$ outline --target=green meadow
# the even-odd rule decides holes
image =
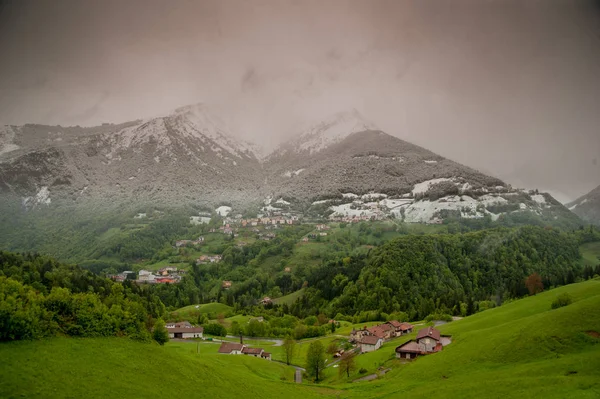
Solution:
[[[393,398],[397,397],[492,398],[599,398],[600,391],[600,280],[591,280],[550,290],[440,326],[441,333],[451,335],[453,342],[441,352],[408,362],[395,359],[394,352],[396,346],[414,337],[415,333],[387,342],[379,351],[356,356],[357,368],[349,378],[339,375],[337,367],[327,367],[321,384],[311,384],[306,377],[302,385],[293,384],[294,369],[277,362],[241,356],[218,355],[218,343],[201,342],[181,343],[172,341],[163,347],[119,338],[87,339],[59,338],[37,341],[20,341],[0,344],[1,372],[0,397],[120,397],[143,398],[176,394],[219,398],[244,397],[285,398],[328,396],[339,398]],[[552,310],[551,304],[557,296],[566,292],[574,299],[570,305]],[[310,339],[299,343],[293,363],[303,365]],[[374,381],[350,382],[385,368],[392,368],[387,374],[378,376]],[[273,354],[274,359],[283,360],[283,348],[257,341]],[[341,338],[338,333],[320,339],[325,346],[331,341]],[[368,373],[359,373],[360,368],[366,369]],[[344,326],[344,334],[352,326]]]

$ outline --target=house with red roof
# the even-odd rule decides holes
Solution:
[[[256,357],[261,357],[264,351],[262,348],[256,348],[244,347],[242,351],[242,354]]]
[[[386,324],[390,326],[394,329],[394,334],[393,336],[397,337],[406,334],[410,333],[413,331],[413,327],[411,324],[402,322],[403,323],[396,321],[398,320],[392,320],[386,323]]]
[[[229,342],[222,342],[220,347],[219,348],[218,353],[223,354],[228,354],[239,355],[243,353],[243,351],[246,347],[245,345],[241,343]]]
[[[396,357],[400,359],[413,359],[420,355],[425,355],[441,351],[445,345],[449,344],[451,341],[449,336],[442,336],[439,330],[438,330],[433,327],[428,327],[423,329],[419,330],[416,340],[411,340],[397,347],[395,351],[396,353]]]

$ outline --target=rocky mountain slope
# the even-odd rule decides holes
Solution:
[[[599,186],[587,194],[566,205],[569,209],[585,221],[598,225],[600,225],[600,186]]]
[[[261,213],[291,211],[339,219],[355,217],[367,218],[392,216],[410,222],[437,223],[449,217],[498,219],[501,215],[528,213],[550,220],[570,216],[569,212],[549,195],[514,189],[501,181],[402,140],[384,133],[354,110],[337,114],[301,133],[263,159],[257,146],[238,140],[221,119],[206,105],[198,104],[180,108],[168,116],[118,125],[107,124],[91,128],[32,125],[3,127],[0,131],[0,195],[17,197],[26,209],[55,205],[108,206],[160,204],[165,205],[205,205],[214,208],[226,204],[239,211],[252,204],[264,204]]]
[[[178,109],[169,116],[119,125],[106,125],[96,128],[64,128],[51,126],[27,125],[20,127],[5,127],[2,142],[0,158],[0,192],[15,194],[24,199],[24,205],[35,206],[38,202],[47,203],[54,201],[80,202],[93,201],[100,203],[124,201],[134,201],[177,204],[201,200],[243,202],[255,197],[261,173],[260,165],[251,147],[233,138],[224,123],[211,113],[206,106],[201,104]]]

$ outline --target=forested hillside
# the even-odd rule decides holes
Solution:
[[[409,319],[420,319],[437,310],[451,314],[472,314],[476,309],[476,301],[482,306],[496,306],[508,299],[522,297],[528,293],[525,281],[530,274],[537,273],[541,276],[541,282],[546,288],[574,282],[582,273],[578,248],[582,235],[534,227],[523,227],[518,229],[497,229],[461,234],[450,234],[402,237],[385,244],[373,251],[369,257],[347,258],[324,265],[311,276],[304,300],[300,302],[303,309],[327,309],[330,314],[350,314],[363,311],[406,312]]]
[[[12,340],[38,338],[59,334],[73,336],[128,336],[142,340],[150,339],[149,329],[153,326],[153,319],[161,317],[165,313],[165,308],[158,298],[147,290],[132,284],[119,284],[98,276],[77,266],[62,264],[48,257],[28,254],[22,255],[0,251],[0,340]]]

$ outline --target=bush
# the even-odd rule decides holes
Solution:
[[[428,322],[432,321],[437,320],[448,322],[450,322],[453,320],[451,315],[439,312],[438,312],[428,315],[425,319],[425,321]]]
[[[359,370],[359,374],[365,374],[367,373],[367,369],[363,368],[362,368],[360,369]]]
[[[166,329],[164,321],[162,319],[158,319],[155,323],[153,333],[153,339],[161,345],[163,345],[167,342],[169,341],[169,334],[167,329]]]
[[[572,303],[572,298],[568,293],[564,293],[560,295],[552,302],[551,307],[553,309],[555,309],[566,306]]]
[[[215,336],[223,336],[223,337],[227,335],[227,331],[225,327],[219,324],[215,323],[208,323],[203,326],[204,328],[204,333]]]

